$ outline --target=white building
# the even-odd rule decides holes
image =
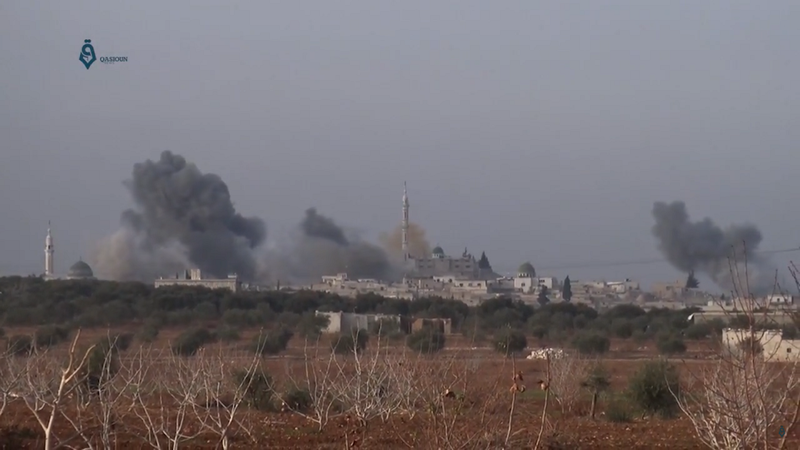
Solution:
[[[315,315],[320,316],[327,317],[329,321],[328,325],[324,331],[326,333],[334,333],[347,332],[353,329],[364,330],[368,330],[380,321],[387,321],[396,323],[399,328],[401,325],[401,316],[397,315],[371,314],[363,314],[340,312],[323,312],[317,311]]]
[[[752,339],[758,341],[759,345],[756,347],[764,360],[769,361],[796,361],[800,360],[800,340],[783,339],[781,331],[771,330],[756,331],[752,332],[749,330],[728,328],[723,330],[722,339],[723,344],[731,351],[735,353],[746,350],[748,345],[752,345],[749,341]]]
[[[155,288],[166,286],[200,286],[212,289],[227,289],[236,292],[240,290],[242,286],[241,282],[236,274],[232,274],[225,278],[220,279],[214,278],[204,278],[200,269],[195,268],[176,274],[174,278],[166,278],[162,277],[154,281]]]
[[[524,262],[518,269],[517,277],[514,277],[514,289],[523,293],[534,293],[538,287],[539,282],[534,268],[530,262]]]

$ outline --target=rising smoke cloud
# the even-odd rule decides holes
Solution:
[[[268,266],[271,278],[285,279],[296,282],[317,280],[320,276],[346,272],[350,278],[371,278],[391,280],[397,277],[400,272],[396,261],[392,260],[382,248],[365,241],[355,232],[347,232],[332,219],[321,214],[314,208],[310,208],[305,211],[304,219],[298,224],[296,231],[286,245],[268,256]]]
[[[120,230],[100,242],[94,256],[98,273],[109,279],[150,281],[157,276],[176,272],[191,266],[216,277],[224,277],[233,271],[246,280],[255,278],[257,269],[256,250],[266,238],[266,226],[260,218],[241,216],[234,207],[227,186],[217,174],[203,173],[193,164],[188,162],[181,156],[165,150],[158,161],[149,160],[134,165],[131,179],[123,183],[131,194],[135,207],[122,213]]]
[[[431,252],[431,248],[424,229],[419,225],[415,223],[409,223],[408,230],[408,250],[411,255],[418,256],[428,256]],[[379,237],[379,241],[389,254],[396,258],[403,258],[402,243],[402,226],[398,225],[394,230],[389,233],[382,233]]]
[[[291,237],[270,251],[261,249],[266,237],[266,226],[260,218],[242,216],[235,209],[227,186],[218,175],[201,171],[181,156],[165,150],[158,161],[149,160],[134,165],[131,179],[124,182],[134,201],[134,208],[122,212],[120,229],[98,243],[92,258],[98,274],[105,279],[149,281],[194,267],[211,276],[222,277],[234,272],[247,281],[275,281],[306,282],[318,280],[320,276],[346,272],[351,278],[374,278],[391,281],[402,275],[402,256],[363,240],[359,234],[345,229],[313,208],[308,209]],[[410,230],[411,246],[429,252],[422,228],[414,225]]]
[[[655,202],[651,213],[656,221],[651,233],[658,239],[658,248],[667,260],[677,269],[686,273],[693,271],[707,275],[721,288],[731,291],[734,287],[734,282],[731,272],[731,263],[739,264],[744,260],[746,247],[750,289],[755,294],[769,293],[773,289],[774,267],[766,258],[757,254],[758,248],[762,240],[762,234],[756,226],[750,224],[732,225],[724,229],[720,228],[709,217],[697,222],[691,222],[683,201],[676,201],[671,203]]]

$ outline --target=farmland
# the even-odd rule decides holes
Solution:
[[[560,361],[532,361],[520,356],[505,357],[465,339],[452,338],[444,350],[431,356],[412,353],[401,344],[372,341],[362,353],[333,355],[325,338],[311,343],[294,337],[282,355],[257,357],[238,344],[212,343],[193,356],[174,356],[168,345],[181,330],[164,330],[157,341],[145,345],[135,342],[119,354],[111,381],[98,395],[76,389],[65,395],[54,418],[50,448],[62,443],[77,448],[222,448],[223,443],[230,448],[535,448],[566,448],[606,449],[617,448],[703,448],[690,421],[680,414],[670,417],[642,413],[622,399],[631,378],[655,353],[645,345],[632,348],[628,341],[617,340],[602,360],[568,357],[571,365],[554,374]],[[61,367],[65,367],[70,346],[68,341],[35,356],[4,358],[4,380],[19,380],[0,419],[6,448],[44,448],[44,433],[33,412],[39,407],[40,418],[48,419]],[[558,376],[569,378],[569,371],[580,372],[599,363],[605,368],[609,385],[598,402],[595,419],[589,417],[591,394],[580,386],[582,378],[561,379],[560,390],[573,383],[571,399],[538,385],[549,376],[554,387]],[[694,344],[680,360],[672,361],[683,376],[711,365],[712,346],[704,342]],[[266,374],[269,381],[269,400],[253,399],[236,393],[246,391],[236,380],[236,373]],[[76,360],[94,343],[110,332],[96,329],[82,332],[75,346]],[[608,411],[610,407],[625,409],[623,414]]]

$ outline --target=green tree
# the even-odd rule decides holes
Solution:
[[[486,252],[482,252],[481,256],[478,262],[478,265],[479,269],[486,270],[491,270],[492,268],[488,259],[485,253]]]
[[[593,365],[586,378],[582,381],[581,386],[588,391],[592,396],[590,415],[591,419],[595,419],[595,414],[598,397],[610,388],[610,383],[609,376],[605,368],[601,363],[598,363]]]
[[[194,356],[200,348],[214,341],[215,337],[208,329],[202,328],[196,328],[194,329],[190,329],[180,334],[172,345],[172,350],[175,355],[188,356]]]
[[[352,354],[354,351],[360,353],[366,349],[369,338],[368,331],[354,328],[351,332],[342,332],[336,340],[332,344],[332,350],[337,354]]]
[[[610,340],[606,336],[593,332],[585,332],[577,335],[573,341],[573,346],[582,354],[588,355],[591,354],[602,354],[607,352],[610,348]]]
[[[324,315],[318,315],[315,311],[310,311],[303,314],[297,326],[298,332],[303,338],[316,340],[320,337],[323,331],[329,324],[330,319]]]
[[[253,372],[241,371],[235,372],[233,376],[236,384],[245,388],[243,398],[245,404],[250,408],[262,411],[269,411],[273,409],[273,394],[274,390],[272,377],[260,368]]]
[[[406,341],[408,347],[417,352],[425,354],[430,354],[438,352],[444,348],[445,344],[445,335],[440,331],[433,328],[423,328],[409,335]]]
[[[692,324],[684,330],[684,336],[688,339],[695,340],[699,340],[707,338],[711,333],[713,331],[711,326],[707,323],[696,323]]]
[[[260,355],[276,355],[286,350],[288,343],[293,336],[293,332],[286,328],[280,328],[258,336],[253,340],[252,347],[253,351]]]
[[[572,298],[572,294],[571,283],[569,276],[567,276],[564,280],[562,288],[562,297],[565,302],[570,302]]]
[[[663,355],[670,355],[684,353],[686,352],[687,348],[684,342],[679,337],[672,335],[667,335],[665,336],[661,336],[657,341],[656,345],[659,352]]]
[[[676,412],[677,406],[676,396],[680,395],[680,386],[678,374],[676,367],[664,360],[647,361],[632,377],[629,382],[628,393],[632,401],[645,413],[652,413],[667,417],[671,416]]]
[[[493,344],[496,351],[507,357],[511,354],[523,351],[527,346],[527,340],[524,334],[520,331],[509,328],[506,328],[494,336]]]
[[[685,288],[690,289],[695,289],[699,288],[699,282],[695,276],[694,270],[691,270],[688,274],[686,281]]]
[[[548,297],[547,298],[548,290],[547,286],[543,286],[540,286],[539,292],[537,298],[537,302],[542,306],[546,305],[546,304],[550,303],[550,301]]]

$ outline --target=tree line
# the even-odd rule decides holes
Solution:
[[[585,347],[603,348],[596,337],[678,342],[687,339],[704,339],[723,328],[723,323],[690,324],[687,319],[696,309],[654,309],[646,311],[636,305],[622,304],[601,312],[587,305],[568,303],[548,303],[535,306],[505,297],[488,300],[477,306],[469,306],[458,300],[430,297],[410,301],[365,294],[352,298],[316,291],[248,291],[235,293],[198,287],[171,286],[158,288],[142,283],[87,280],[63,280],[45,281],[37,277],[0,277],[0,326],[45,326],[51,329],[69,329],[100,327],[139,326],[144,334],[154,335],[162,327],[191,327],[213,322],[232,329],[253,328],[271,329],[276,327],[305,330],[310,334],[321,326],[314,318],[315,311],[392,314],[422,318],[450,318],[454,331],[479,341],[509,330],[552,342],[590,342]],[[678,351],[682,345],[674,344]]]

